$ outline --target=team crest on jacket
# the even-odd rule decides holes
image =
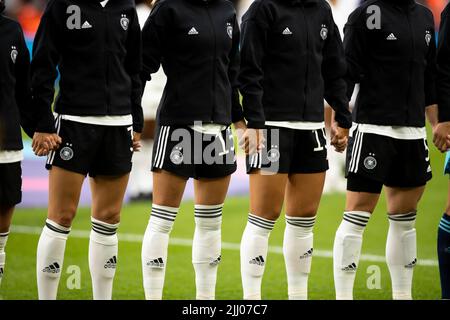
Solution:
[[[327,39],[328,35],[328,27],[327,29],[326,25],[322,24],[322,29],[321,27],[320,35],[322,39],[323,40],[325,41]]]
[[[129,20],[126,16],[125,14],[122,14],[120,21],[121,26],[125,31],[128,30],[129,24]]]
[[[432,38],[430,31],[427,30],[426,32],[425,39],[427,46],[429,46]]]
[[[234,38],[233,37],[233,25],[232,27],[231,23],[227,23],[227,33],[230,39]]]
[[[17,59],[18,53],[17,48],[14,46],[12,46],[11,49],[11,54],[10,54],[12,62],[14,63],[12,64],[15,64]]]

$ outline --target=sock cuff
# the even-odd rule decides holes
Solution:
[[[174,222],[179,209],[179,208],[170,207],[157,205],[153,204],[152,207],[151,217],[156,217],[163,220]]]
[[[365,228],[367,225],[370,219],[371,215],[369,212],[357,211],[345,211],[342,219],[352,224]]]
[[[179,207],[172,207],[160,205],[154,204],[152,204],[152,210],[155,209],[159,210],[168,211],[171,213],[177,214],[179,210]]]
[[[47,219],[45,225],[48,229],[52,231],[60,234],[67,235],[70,233],[71,229],[60,225],[57,223],[49,219]]]
[[[93,231],[102,235],[109,236],[115,235],[119,226],[119,223],[115,224],[110,224],[91,217],[92,229]]]
[[[96,243],[106,246],[114,246],[118,244],[118,240],[117,233],[108,234],[94,230],[94,228],[93,228],[90,234],[90,240]]]
[[[271,231],[273,230],[275,223],[275,221],[273,221],[259,217],[250,213],[249,212],[248,218],[248,222],[260,228],[262,228]]]
[[[412,212],[404,214],[388,214],[388,217],[390,221],[401,222],[409,222],[414,221],[416,220],[417,212],[418,211],[412,211]]]
[[[218,218],[222,216],[223,203],[218,205],[195,205],[195,218]]]
[[[10,232],[9,230],[8,232],[2,233],[0,233],[0,238],[3,238],[9,236]]]
[[[286,215],[285,217],[286,221],[287,224],[298,227],[307,228],[312,228],[314,225],[316,220],[316,216],[312,217],[294,217]]]
[[[448,215],[447,214],[443,214],[445,215],[441,218],[439,225],[439,229],[445,232],[450,234],[450,220],[447,219]]]

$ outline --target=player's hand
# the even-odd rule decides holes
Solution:
[[[440,150],[442,152],[446,152],[450,147],[450,122],[444,122],[436,125],[433,129],[433,143],[435,144],[436,148]]]
[[[136,152],[140,152],[142,147],[141,138],[141,133],[134,132],[133,135],[133,151]]]
[[[338,126],[337,123],[333,123],[331,127],[331,145],[335,148],[336,152],[340,153],[344,152],[348,145],[349,129],[345,129]]]
[[[263,131],[262,129],[254,129],[248,128],[242,135],[239,140],[239,145],[241,149],[245,151],[246,155],[251,155],[260,152],[264,147],[265,140],[264,136]]]
[[[60,144],[62,143],[62,141],[61,137],[56,134],[44,133],[42,133],[36,132],[33,137],[32,148],[34,153],[38,156],[47,156],[50,151],[58,149]]]

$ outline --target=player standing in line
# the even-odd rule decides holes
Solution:
[[[354,281],[359,260],[364,230],[376,206],[384,184],[386,191],[389,225],[386,247],[386,258],[391,277],[394,299],[412,299],[412,287],[413,269],[417,263],[415,223],[418,203],[424,191],[426,183],[432,176],[425,127],[425,112],[433,126],[437,121],[437,113],[435,85],[435,56],[436,52],[433,14],[426,8],[411,0],[371,0],[365,2],[351,14],[345,29],[344,45],[348,64],[348,97],[352,94],[355,83],[360,83],[360,90],[353,114],[355,125],[352,129],[347,158],[347,190],[346,208],[342,222],[337,231],[334,244],[334,278],[337,299],[352,299]]]
[[[4,274],[6,258],[5,249],[15,206],[21,202],[22,197],[21,162],[23,158],[23,145],[20,127],[22,126],[30,137],[33,137],[34,129],[33,117],[29,113],[31,93],[30,89],[29,72],[30,59],[28,50],[26,46],[22,29],[18,23],[2,15],[5,8],[5,0],[0,0],[0,118],[0,246],[0,285]],[[49,147],[53,141],[60,141],[55,135],[40,135],[39,139]]]
[[[259,152],[249,156],[247,160],[247,171],[250,175],[250,211],[246,228],[241,241],[241,268],[244,299],[261,299],[261,283],[265,267],[270,233],[280,215],[284,201],[286,209],[286,225],[283,248],[288,280],[289,299],[307,299],[307,284],[310,271],[313,249],[313,229],[328,167],[324,118],[324,97],[336,112],[336,133],[331,142],[342,153],[346,148],[349,129],[352,125],[344,78],[346,70],[345,56],[339,31],[334,22],[329,4],[324,0],[256,0],[243,18],[242,30],[240,88],[243,98],[244,113],[249,128],[256,129],[260,140],[266,140],[265,147]]]
[[[449,19],[450,9],[450,5],[447,5],[441,16],[441,24],[439,30],[439,40],[437,56],[437,64],[438,70],[437,85],[439,113],[439,122],[434,131],[434,142],[436,146],[440,151],[445,152],[450,149],[450,52],[450,23]],[[442,299],[450,299],[450,182],[449,189],[447,209],[440,221],[438,231],[438,241],[437,246],[439,263],[442,294]],[[445,174],[450,174],[450,152],[447,152],[445,167]]]
[[[225,0],[172,0],[157,2],[143,30],[144,66],[144,82],[162,66],[167,76],[167,82],[158,112],[157,142],[154,149],[152,163],[154,194],[152,212],[142,245],[142,267],[146,299],[162,299],[169,238],[188,179],[194,177],[195,199],[195,221],[196,225],[193,243],[192,260],[196,276],[197,299],[214,299],[217,271],[221,258],[221,228],[223,204],[227,193],[231,175],[236,169],[235,155],[230,124],[234,123],[236,128],[245,129],[238,91],[237,78],[239,67],[239,30],[233,5]]]
[[[118,252],[117,232],[124,194],[127,186],[133,152],[139,149],[139,133],[142,129],[141,84],[139,75],[141,71],[141,34],[134,4],[132,0],[109,1],[65,0],[55,0],[48,3],[35,39],[31,66],[33,99],[32,107],[40,116],[38,132],[58,133],[62,139],[62,145],[48,155],[47,166],[49,170],[49,199],[48,218],[40,238],[37,250],[37,276],[39,299],[56,299],[59,280],[62,270],[66,243],[77,208],[83,182],[89,173],[92,196],[92,228],[89,247],[89,266],[91,274],[94,299],[111,299]],[[59,93],[55,103],[56,121],[51,111],[54,95],[54,85],[58,68],[61,77]],[[35,141],[37,155],[48,153],[41,144]]]

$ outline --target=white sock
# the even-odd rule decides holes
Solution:
[[[336,233],[333,250],[334,276],[336,295],[337,300],[353,300],[353,286],[360,257],[364,230],[370,218],[371,214],[368,212],[353,211],[351,212],[345,212],[343,219]]]
[[[91,217],[92,229],[90,234],[89,251],[89,267],[92,281],[93,299],[96,300],[112,300],[112,291],[117,262],[118,248],[118,244],[117,231],[119,224],[109,224],[96,219]]]
[[[142,259],[143,282],[146,300],[162,300],[165,273],[167,262],[167,255],[169,240],[169,236],[173,226],[179,208],[169,207],[152,204],[152,213],[144,236],[141,255]]]
[[[48,219],[47,219],[39,240],[37,250],[37,274],[38,296],[40,300],[56,300],[59,282],[63,266],[65,248],[70,229],[62,226]]]
[[[5,249],[9,233],[10,232],[5,232],[7,233],[0,233],[0,286],[1,284],[5,269],[6,256]]]
[[[192,262],[194,267],[196,278],[196,300],[215,300],[215,292],[218,266],[221,260],[221,235],[222,213],[223,204],[219,205],[195,205],[195,221],[196,225],[193,242],[192,255]]]
[[[273,229],[275,221],[268,220],[251,214],[249,214],[248,221],[242,237],[240,251],[241,267],[241,271],[243,290],[243,296],[245,300],[261,300],[261,284],[267,258],[268,246],[270,233]]]
[[[313,229],[316,217],[305,218],[297,217],[292,217],[286,216],[286,226],[284,236],[283,250],[287,274],[288,284],[288,294],[290,300],[307,300],[308,277],[310,273],[313,251]]]
[[[415,223],[416,217],[416,212],[412,212],[407,214],[389,215],[389,228],[386,246],[386,258],[391,277],[393,294],[393,300],[412,300],[412,291],[413,269],[417,262],[416,235]]]

